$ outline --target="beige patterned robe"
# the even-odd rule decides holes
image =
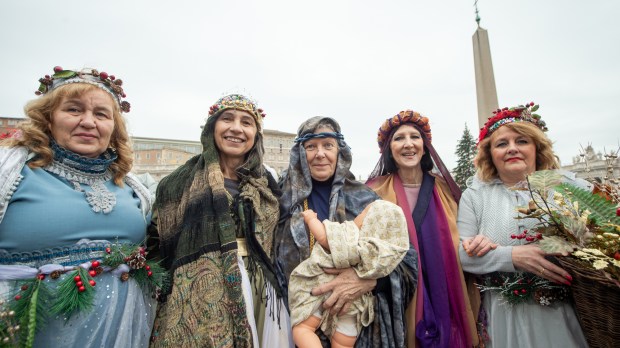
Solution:
[[[289,302],[291,310],[291,322],[293,326],[310,317],[330,295],[314,296],[310,294],[311,289],[332,280],[336,276],[324,273],[322,268],[346,268],[353,267],[359,277],[365,279],[376,279],[386,276],[394,270],[402,260],[409,248],[409,237],[405,218],[400,207],[387,201],[377,200],[371,204],[360,230],[352,220],[341,223],[324,220],[331,253],[327,252],[317,243],[314,247],[310,257],[297,266],[291,273],[289,287]],[[353,303],[347,314],[356,316],[358,333],[363,326],[367,326],[374,320],[373,294],[367,293]],[[328,311],[324,311],[321,320],[321,329],[329,338],[337,325],[337,317],[331,316]]]

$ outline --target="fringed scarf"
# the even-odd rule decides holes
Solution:
[[[172,276],[172,285],[165,295],[166,301],[160,308],[156,322],[157,336],[154,341],[154,346],[193,346],[252,347],[252,338],[243,296],[237,252],[236,234],[239,228],[247,240],[250,277],[260,271],[266,282],[274,288],[277,296],[281,296],[270,259],[273,240],[273,232],[278,216],[278,201],[274,192],[279,193],[275,180],[262,169],[259,159],[249,158],[244,171],[240,173],[239,194],[232,205],[229,200],[219,162],[219,155],[211,132],[205,125],[201,138],[203,153],[193,158],[161,181],[157,191],[156,200],[161,258]]]
[[[415,339],[421,347],[470,347],[477,343],[473,313],[468,300],[467,291],[457,252],[459,238],[456,226],[456,204],[446,184],[440,179],[425,173],[416,206],[412,215],[400,177],[396,173],[379,177],[368,183],[383,198],[401,206],[407,219],[411,242],[419,253],[420,262],[418,270],[419,280],[415,299],[409,306],[409,319],[416,324],[407,324],[409,346],[415,345]]]

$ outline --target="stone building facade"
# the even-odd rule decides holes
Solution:
[[[10,134],[15,130],[19,123],[20,123],[26,120],[25,118],[6,117],[0,116],[0,136],[6,135],[4,136],[6,136]]]
[[[620,179],[620,160],[618,156],[620,149],[611,150],[604,153],[595,151],[591,145],[589,145],[583,149],[579,155],[573,157],[573,163],[571,164],[562,166],[562,169],[576,173],[578,177],[586,179],[598,179],[603,182],[607,179]]]
[[[134,154],[134,165],[131,171],[137,174],[149,173],[156,182],[173,171],[189,159],[202,152],[202,144],[198,141],[194,141],[141,137],[132,137],[132,143]],[[296,134],[274,130],[264,129],[265,163],[276,171],[279,176],[288,166],[291,148]],[[0,134],[10,134],[26,118],[0,117]]]
[[[134,165],[132,171],[136,174],[142,174],[149,173],[156,182],[159,182],[162,178],[170,173],[189,159],[202,152],[202,144],[198,141],[191,141],[167,139],[138,137],[133,137],[134,161]],[[265,151],[264,162],[279,174],[288,167],[290,152],[296,134],[272,130],[264,129],[264,145]]]

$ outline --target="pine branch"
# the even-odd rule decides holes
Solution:
[[[68,318],[75,312],[88,310],[92,308],[94,299],[94,289],[88,281],[92,279],[86,270],[78,266],[77,269],[69,274],[62,280],[61,280],[57,289],[57,298],[51,309],[52,313],[59,314],[65,314]],[[84,290],[80,291],[80,286],[84,286]]]
[[[39,291],[42,280],[39,279],[34,283],[38,285],[33,289],[29,309],[28,318],[29,318],[28,322],[28,326],[27,337],[25,347],[30,348],[33,346],[34,342],[35,333],[37,325],[36,326],[37,319],[38,299]]]
[[[20,331],[20,339],[26,340],[25,347],[32,347],[34,340],[34,336],[39,327],[42,327],[47,318],[47,316],[44,305],[51,297],[51,292],[41,278],[38,277],[27,281],[21,286],[20,291],[16,294],[15,301],[12,302],[11,307],[15,314],[16,319],[20,324],[24,331]]]
[[[609,223],[617,225],[620,225],[620,217],[616,216],[616,206],[611,202],[586,190],[565,183],[559,186],[561,189],[568,193],[567,196],[571,203],[578,202],[581,209],[587,209],[590,213],[589,219],[597,226],[602,226]]]

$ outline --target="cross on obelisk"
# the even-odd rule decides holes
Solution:
[[[489,40],[487,31],[480,27],[480,19],[477,4],[478,0],[475,0],[474,6],[476,15],[477,29],[472,38],[473,42],[475,74],[478,116],[479,128],[482,128],[487,119],[492,115],[492,111],[498,109],[498,101],[491,56]]]

